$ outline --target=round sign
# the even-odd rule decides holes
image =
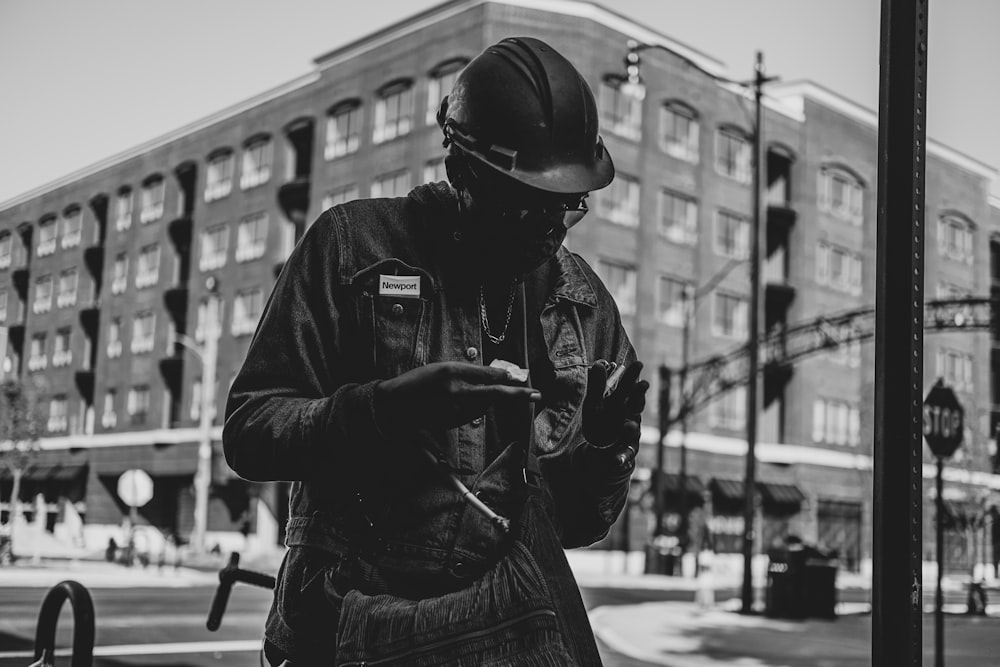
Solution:
[[[950,457],[961,444],[964,436],[964,411],[952,389],[944,385],[940,378],[927,395],[923,407],[923,434],[933,453],[939,457]]]
[[[117,494],[125,504],[131,507],[141,507],[150,501],[153,496],[153,479],[142,469],[132,469],[124,472],[120,475],[117,486]]]

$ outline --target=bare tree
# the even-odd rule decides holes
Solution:
[[[21,515],[19,499],[22,478],[30,470],[36,459],[40,450],[39,440],[44,428],[40,397],[34,384],[16,379],[7,379],[0,382],[0,470],[8,470],[13,479],[8,524],[14,526]]]

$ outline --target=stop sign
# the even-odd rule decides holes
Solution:
[[[952,389],[944,385],[943,380],[939,378],[928,394],[923,405],[923,435],[933,453],[939,457],[949,458],[962,443],[964,427],[964,411]]]
[[[154,490],[153,479],[142,469],[129,469],[120,475],[117,486],[118,495],[125,504],[130,507],[142,507],[152,499]]]

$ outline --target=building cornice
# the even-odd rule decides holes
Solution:
[[[408,34],[418,31],[476,7],[487,4],[498,4],[547,12],[591,20],[644,44],[658,44],[693,62],[700,67],[715,75],[725,75],[724,63],[696,49],[640,24],[599,4],[583,0],[456,0],[441,4],[318,57],[313,61],[319,69],[324,70],[351,60],[365,53],[384,46]],[[628,47],[623,42],[622,53],[623,58]]]
[[[805,100],[808,99],[866,125],[878,129],[878,113],[868,108],[812,81],[805,80],[773,85],[768,88],[768,93],[775,98],[782,100],[805,116]],[[927,142],[927,151],[932,155],[991,181],[999,174],[996,168],[958,151],[940,142],[928,137]]]

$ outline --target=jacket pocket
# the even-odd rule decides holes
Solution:
[[[434,284],[429,274],[423,269],[411,266],[396,258],[388,258],[359,271],[351,280],[357,311],[358,323],[362,341],[368,341],[372,376],[384,378],[396,376],[426,362],[426,356],[429,307],[434,290]]]

